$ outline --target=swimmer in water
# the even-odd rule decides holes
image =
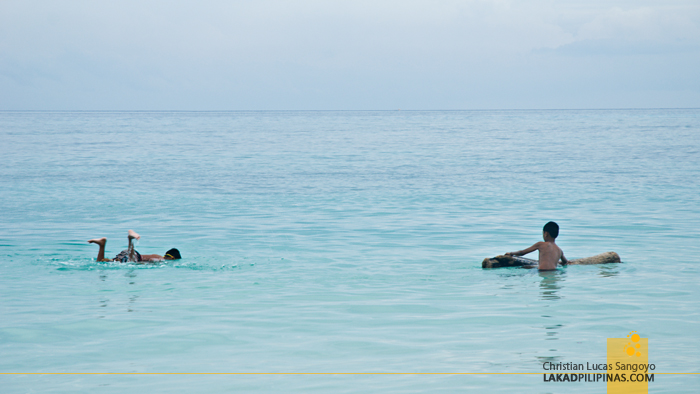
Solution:
[[[555,239],[557,238],[559,231],[559,226],[554,222],[550,221],[543,227],[543,236],[544,242],[538,242],[526,249],[514,252],[506,253],[506,256],[522,256],[536,250],[539,250],[539,270],[555,270],[560,259],[563,264],[568,264],[568,260],[565,257],[562,250],[555,243]]]
[[[105,247],[107,240],[105,237],[88,240],[87,242],[97,244],[99,247],[98,255],[96,260],[99,262],[107,262],[111,261],[144,263],[161,261],[166,260],[171,260],[182,259],[179,250],[175,248],[168,250],[163,257],[157,254],[145,255],[141,255],[134,249],[133,242],[134,239],[139,240],[141,236],[132,230],[128,230],[128,248],[119,253],[114,259],[105,259],[104,255],[105,251]]]

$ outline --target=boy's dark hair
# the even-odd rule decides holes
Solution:
[[[165,255],[166,257],[168,256],[172,258],[173,259],[181,259],[181,256],[179,250],[175,248],[171,248],[173,249],[168,250]]]
[[[557,238],[559,231],[559,227],[556,222],[550,221],[543,227],[543,231],[549,233],[550,236],[555,239]]]

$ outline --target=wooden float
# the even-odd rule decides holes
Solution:
[[[492,258],[485,258],[482,263],[482,268],[520,267],[527,268],[536,268],[538,265],[538,261],[518,256],[511,256],[499,255]],[[586,265],[597,264],[620,263],[621,261],[619,255],[612,251],[585,258],[575,259],[569,260],[568,265]]]

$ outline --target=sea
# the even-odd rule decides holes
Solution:
[[[624,109],[614,110],[92,112],[0,111],[0,385],[2,393],[369,393],[606,393],[605,382],[544,382],[546,363],[606,364],[607,338],[625,338],[634,332],[648,339],[648,360],[655,367],[649,393],[697,393],[700,376],[700,109]],[[550,272],[518,268],[482,269],[482,259],[525,248],[542,239],[542,226],[551,219],[561,226],[557,243],[569,259],[616,251],[621,264],[562,267]],[[161,254],[178,247],[183,259],[152,264],[96,262],[98,247],[87,240],[106,236],[107,258],[127,248],[127,230],[141,234],[135,248],[142,254]]]

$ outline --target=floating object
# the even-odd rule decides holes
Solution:
[[[482,263],[482,268],[520,267],[527,268],[536,268],[538,265],[538,261],[518,256],[511,256],[499,255],[492,258],[485,258]],[[568,260],[568,265],[586,265],[597,264],[620,263],[621,261],[619,255],[612,251],[585,258]]]

